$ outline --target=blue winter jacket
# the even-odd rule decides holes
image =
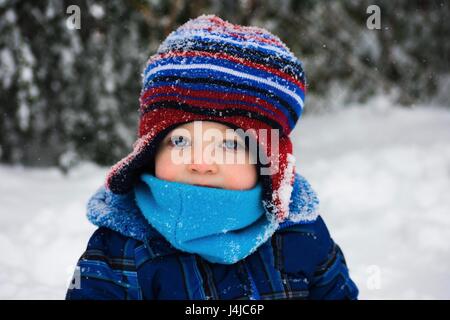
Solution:
[[[282,223],[273,236],[253,253],[246,258],[230,265],[210,263],[197,255],[183,252],[175,248],[147,222],[134,201],[134,194],[117,195],[101,187],[88,203],[88,219],[99,227],[92,236],[84,253],[78,261],[73,282],[66,295],[66,299],[148,299],[163,300],[254,299],[357,299],[358,289],[350,278],[343,254],[339,247],[332,239],[322,218],[315,212],[318,201],[306,180],[297,174],[291,199],[290,209],[292,216],[297,215],[303,219]]]

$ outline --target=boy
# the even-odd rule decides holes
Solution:
[[[301,115],[305,93],[305,76],[300,62],[278,38],[264,29],[234,25],[215,16],[203,15],[186,23],[170,34],[148,62],[143,74],[143,86],[140,98],[139,136],[132,153],[111,168],[105,185],[88,202],[88,218],[99,228],[90,239],[87,249],[79,261],[79,285],[68,290],[66,299],[357,299],[358,290],[350,278],[343,254],[331,238],[325,225],[318,213],[318,198],[306,180],[296,173],[291,141],[289,135]]]

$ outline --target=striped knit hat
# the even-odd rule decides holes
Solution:
[[[272,174],[261,176],[264,191],[263,200],[264,206],[282,222],[289,216],[289,204],[295,173],[295,160],[292,154],[292,145],[289,135],[301,115],[305,97],[305,75],[301,63],[278,37],[261,28],[235,25],[225,21],[213,15],[203,15],[195,19],[189,21],[170,34],[160,46],[156,54],[150,57],[142,75],[143,79],[140,101],[140,119],[137,140],[131,153],[111,168],[105,186],[114,193],[123,194],[131,191],[137,178],[153,159],[158,144],[167,133],[180,124],[195,121],[216,121],[246,130],[253,128],[256,132],[254,136],[269,159]],[[271,129],[277,129],[279,135],[278,148],[273,148]],[[260,129],[265,129],[267,133],[266,139],[261,138]]]

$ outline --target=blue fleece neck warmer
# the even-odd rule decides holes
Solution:
[[[269,219],[262,204],[262,186],[258,183],[253,189],[245,190],[233,190],[205,187],[163,180],[148,174],[142,174],[134,189],[136,202],[143,215],[154,228],[158,231],[175,247],[183,251],[196,254],[213,263],[232,264],[248,256],[272,236],[278,226],[277,222],[273,219]]]

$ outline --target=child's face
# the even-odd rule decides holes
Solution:
[[[219,188],[241,190],[253,188],[258,180],[257,167],[253,158],[245,146],[243,139],[229,127],[223,124],[209,121],[196,121],[181,125],[171,131],[161,142],[155,157],[155,176],[160,179],[171,181]],[[245,161],[236,161],[236,157],[240,157]],[[234,158],[234,162],[228,160]]]

